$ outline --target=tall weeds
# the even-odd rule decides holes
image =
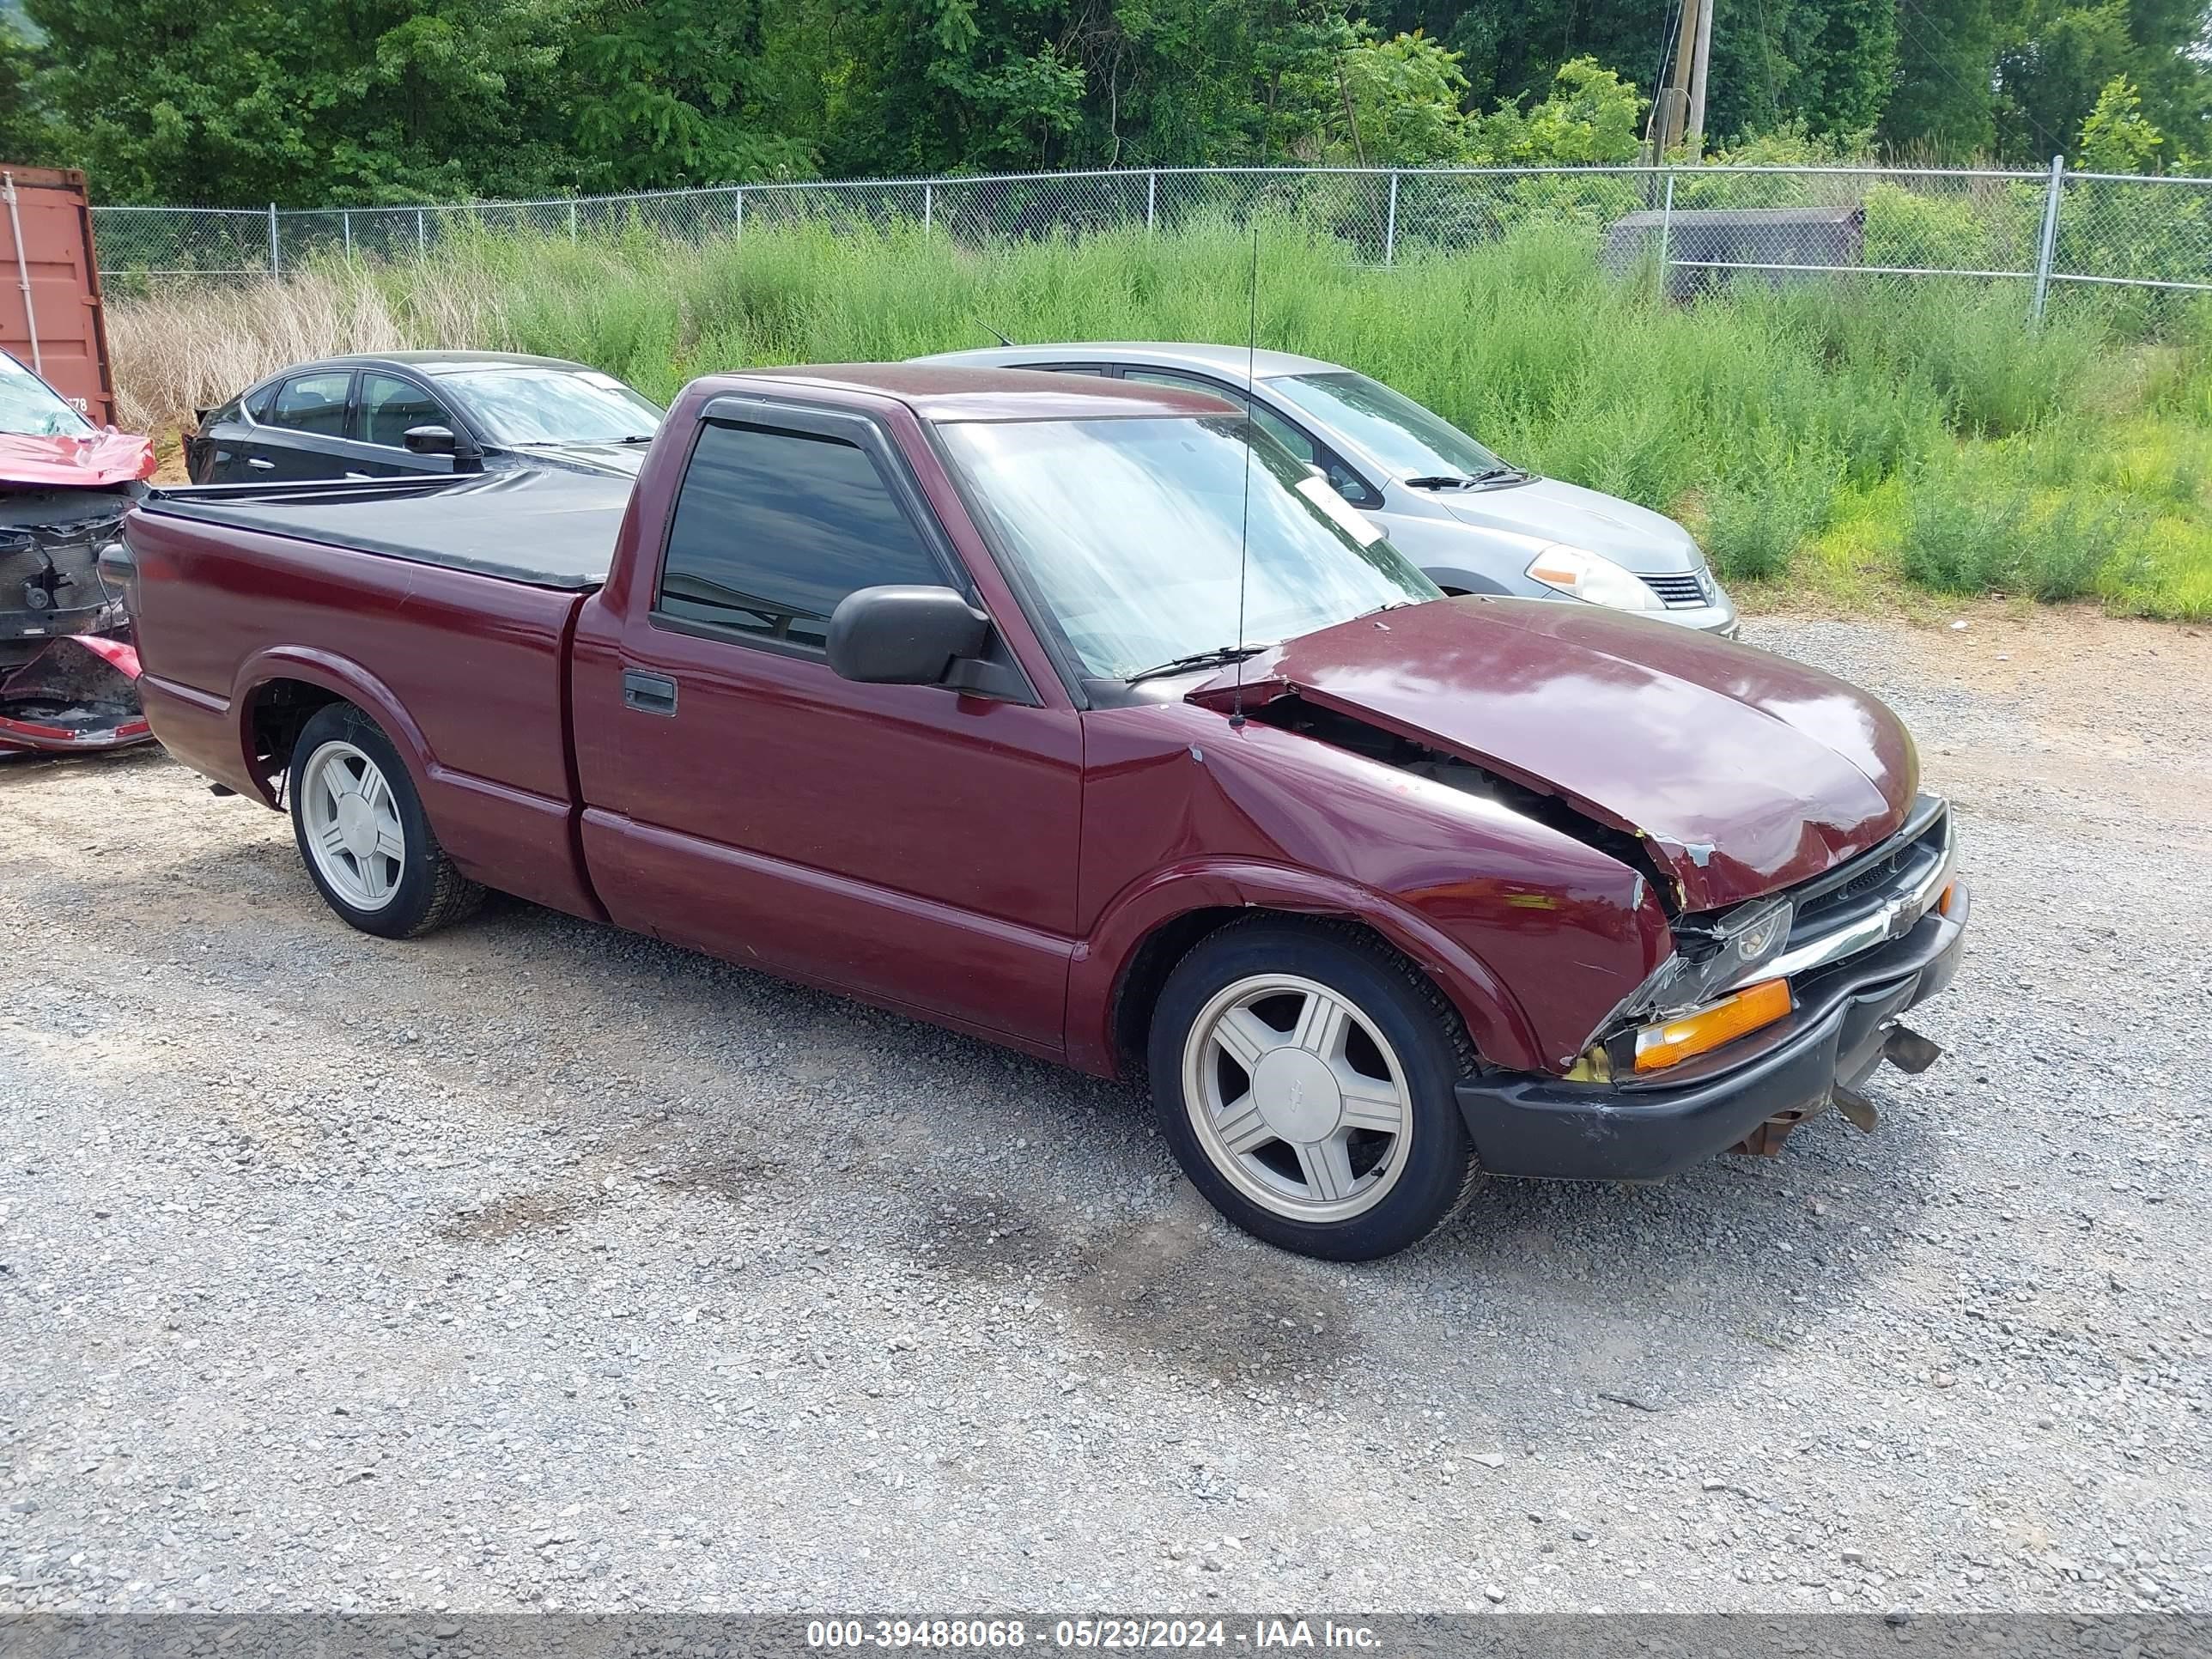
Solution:
[[[1539,228],[1464,254],[1413,258],[1388,270],[1354,265],[1340,241],[1281,222],[1260,231],[1259,343],[1351,364],[1401,387],[1521,463],[1686,518],[1733,579],[1780,580],[1848,500],[1903,482],[1911,509],[1884,553],[1912,579],[1946,591],[2083,591],[2157,610],[2140,573],[2181,569],[2201,593],[2195,555],[2092,558],[2097,539],[2203,520],[2204,429],[2212,421],[2212,319],[2173,331],[2177,346],[2124,349],[2106,307],[2071,304],[2031,332],[2014,288],[1840,283],[1676,306],[1600,273],[1589,234]],[[1245,338],[1253,247],[1249,233],[1223,223],[1153,237],[1138,230],[972,251],[911,228],[756,228],[730,240],[678,245],[646,233],[589,241],[455,237],[420,264],[314,266],[274,289],[194,290],[112,305],[115,353],[127,418],[149,427],[180,420],[286,362],[339,350],[444,344],[541,352],[588,362],[663,399],[703,372],[776,362],[883,360],[991,343],[994,329],[1021,341]],[[2073,550],[2045,580],[1981,545],[2035,521]],[[2149,462],[2092,464],[2113,420],[2160,422],[2185,437],[2151,447]],[[2039,497],[2014,516],[2008,500],[2057,487],[2083,497],[2064,525]]]

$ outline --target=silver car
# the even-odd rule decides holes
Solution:
[[[1323,472],[1340,494],[1380,525],[1394,544],[1448,592],[1500,593],[1592,602],[1732,637],[1738,615],[1692,536],[1672,520],[1631,503],[1566,483],[1537,477],[1506,463],[1431,411],[1368,376],[1327,362],[1277,351],[1259,351],[1249,359],[1250,407],[1259,425]],[[935,355],[918,361],[1098,374],[1204,390],[1247,406],[1248,352],[1244,347],[1157,343],[1089,343],[997,348]]]

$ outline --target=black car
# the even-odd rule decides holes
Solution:
[[[217,408],[201,411],[198,428],[185,443],[188,476],[198,483],[266,483],[492,470],[547,464],[634,475],[665,411],[623,382],[582,365],[558,359],[490,352],[409,351],[338,357],[289,367]]]

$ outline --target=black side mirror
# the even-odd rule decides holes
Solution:
[[[411,453],[428,456],[442,455],[453,458],[455,471],[474,471],[481,468],[482,451],[473,440],[441,425],[426,425],[408,428],[403,434],[403,445]]]
[[[842,678],[866,684],[937,684],[945,681],[957,661],[979,657],[989,646],[990,620],[953,589],[943,586],[884,585],[857,589],[841,600],[830,618],[826,647],[829,665]]]

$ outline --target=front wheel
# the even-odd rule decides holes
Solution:
[[[296,842],[314,884],[334,912],[360,931],[391,939],[413,938],[467,915],[479,904],[484,890],[454,867],[433,831],[408,771],[389,739],[366,713],[352,704],[334,703],[319,709],[306,722],[294,747],[288,781]]]
[[[1470,1060],[1456,1014],[1425,977],[1388,948],[1352,928],[1269,920],[1236,923],[1202,940],[1171,972],[1155,1011],[1148,1060],[1162,1129],[1189,1179],[1232,1222],[1269,1243],[1304,1255],[1340,1261],[1371,1260],[1402,1249],[1428,1234],[1460,1205],[1474,1180],[1471,1148],[1452,1089]]]

